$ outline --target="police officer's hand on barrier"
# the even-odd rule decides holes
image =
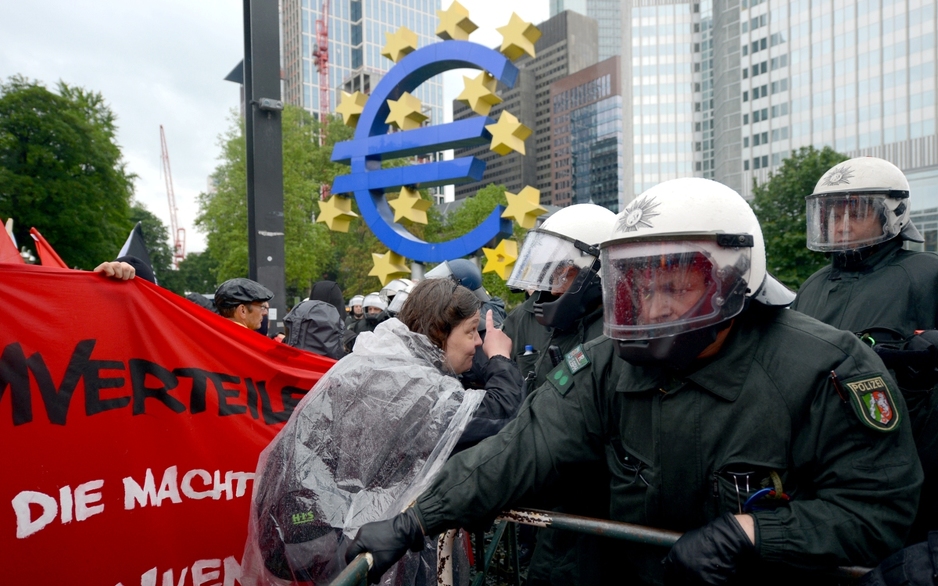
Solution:
[[[755,555],[755,546],[733,514],[726,513],[705,526],[685,533],[675,544],[664,561],[665,567],[665,583],[674,585],[683,584],[724,584],[735,575],[739,563],[746,557]]]
[[[405,554],[407,549],[417,552],[424,548],[424,532],[413,508],[409,508],[391,519],[366,524],[360,528],[356,537],[346,552],[345,559],[348,564],[360,553],[371,552],[374,562],[368,573],[369,583],[377,583],[385,572]]]

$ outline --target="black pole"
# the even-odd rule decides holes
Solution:
[[[280,56],[279,13],[277,0],[244,0],[245,46],[244,75],[246,133],[246,156],[248,231],[249,277],[273,291],[274,297],[271,301],[269,332],[281,332],[286,307],[283,198],[282,111],[280,84]]]

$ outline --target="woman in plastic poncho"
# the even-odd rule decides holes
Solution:
[[[521,401],[522,376],[508,357],[512,341],[500,331],[490,327],[484,345],[478,334],[480,302],[472,292],[449,279],[429,279],[417,284],[397,318],[382,323],[375,331],[360,334],[353,353],[336,363],[297,406],[288,423],[261,455],[258,463],[246,549],[242,563],[242,584],[327,583],[342,569],[344,549],[363,523],[393,517],[425,488],[463,434],[476,437],[480,430],[491,429],[491,421],[513,417]],[[436,546],[428,541],[423,552],[409,554],[382,578],[385,584],[436,584]],[[479,344],[490,358],[485,390],[464,390],[455,375],[468,369]]]

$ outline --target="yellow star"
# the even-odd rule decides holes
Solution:
[[[367,275],[377,277],[383,286],[386,285],[395,278],[408,278],[411,273],[410,269],[406,266],[406,259],[392,251],[389,251],[385,254],[372,253],[374,267]]]
[[[355,127],[362,112],[365,106],[368,96],[362,93],[357,91],[352,94],[342,91],[342,97],[340,103],[336,108],[336,112],[342,115],[344,122],[347,126]]]
[[[321,222],[326,224],[331,231],[348,232],[350,221],[359,216],[351,210],[351,199],[334,195],[328,200],[319,202],[320,212],[316,219],[316,222]]]
[[[418,38],[416,33],[407,28],[402,26],[394,33],[385,32],[386,43],[382,49],[381,55],[386,57],[396,63],[406,55],[416,50],[418,42]]]
[[[541,36],[541,31],[531,23],[521,19],[516,13],[512,13],[508,24],[496,29],[504,37],[499,51],[510,59],[514,60],[525,54],[535,58],[535,44]]]
[[[506,111],[503,110],[496,124],[485,125],[485,128],[492,134],[492,141],[490,149],[501,155],[506,155],[514,151],[525,154],[525,148],[524,141],[531,135],[532,130],[524,125],[514,116]]]
[[[484,116],[488,115],[492,107],[503,100],[493,93],[496,90],[497,82],[493,76],[484,71],[474,78],[463,76],[464,82],[464,90],[457,96],[456,100],[462,102],[470,108],[476,113]]]
[[[421,198],[418,191],[407,187],[402,187],[399,196],[395,199],[388,202],[391,207],[395,210],[394,221],[397,222],[403,218],[407,218],[413,222],[423,224],[427,224],[427,210],[432,206],[431,202]]]
[[[526,185],[517,195],[506,191],[506,198],[508,202],[508,206],[502,214],[502,218],[513,218],[522,228],[529,229],[534,228],[537,217],[547,212],[547,210],[539,205],[540,201],[540,190]]]
[[[507,280],[510,275],[515,262],[518,256],[518,245],[516,241],[502,239],[495,249],[485,248],[482,249],[486,257],[487,261],[482,271],[483,273],[490,272],[494,272],[500,276],[503,280]]]
[[[391,124],[402,130],[408,130],[419,128],[423,122],[429,118],[423,114],[421,101],[406,91],[399,100],[387,100],[390,110],[389,114],[385,121],[387,124]]]
[[[468,40],[470,33],[477,29],[477,25],[470,20],[468,10],[455,0],[446,11],[440,10],[435,11],[440,22],[435,34],[445,40]]]

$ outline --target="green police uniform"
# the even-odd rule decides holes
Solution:
[[[901,546],[917,506],[922,475],[914,450],[904,404],[878,357],[857,338],[794,312],[754,304],[738,316],[718,355],[683,377],[662,370],[633,366],[615,356],[615,341],[602,337],[567,355],[564,363],[551,373],[548,384],[530,397],[515,420],[497,435],[449,461],[429,489],[417,499],[415,510],[428,534],[489,519],[502,510],[529,502],[557,476],[557,468],[568,462],[603,460],[610,471],[610,519],[681,531],[702,526],[726,512],[740,513],[751,495],[764,486],[779,487],[791,500],[759,500],[754,512],[761,584],[781,577],[780,567],[814,568],[842,564],[872,565]],[[622,542],[616,555],[617,581],[626,576],[646,584],[661,580],[663,549]]]
[[[840,329],[858,333],[875,328],[895,329],[902,337],[909,337],[918,329],[938,329],[938,254],[903,250],[901,238],[896,238],[883,244],[868,258],[848,266],[836,261],[813,274],[802,286],[792,308]],[[923,494],[934,494],[938,489],[938,389],[916,390],[901,388],[908,406],[913,434],[926,478]],[[927,529],[938,529],[938,505],[933,497],[922,500],[922,510],[911,539],[915,541],[924,539]]]
[[[533,295],[506,317],[503,329],[513,342],[512,356],[521,369],[529,389],[536,389],[543,385],[554,366],[549,356],[548,347],[556,345],[562,355],[602,335],[602,309],[601,305],[577,321],[574,327],[564,331],[544,326],[535,319]],[[601,566],[608,541],[598,537],[550,529],[540,529],[538,533],[536,547],[528,569],[527,580],[529,584],[551,583],[573,586],[579,584],[595,584],[601,573]],[[539,507],[572,514],[603,518],[608,515],[608,473],[600,462],[581,462],[566,465],[559,470],[560,478],[535,504]],[[525,345],[533,346],[534,354],[525,354]]]

